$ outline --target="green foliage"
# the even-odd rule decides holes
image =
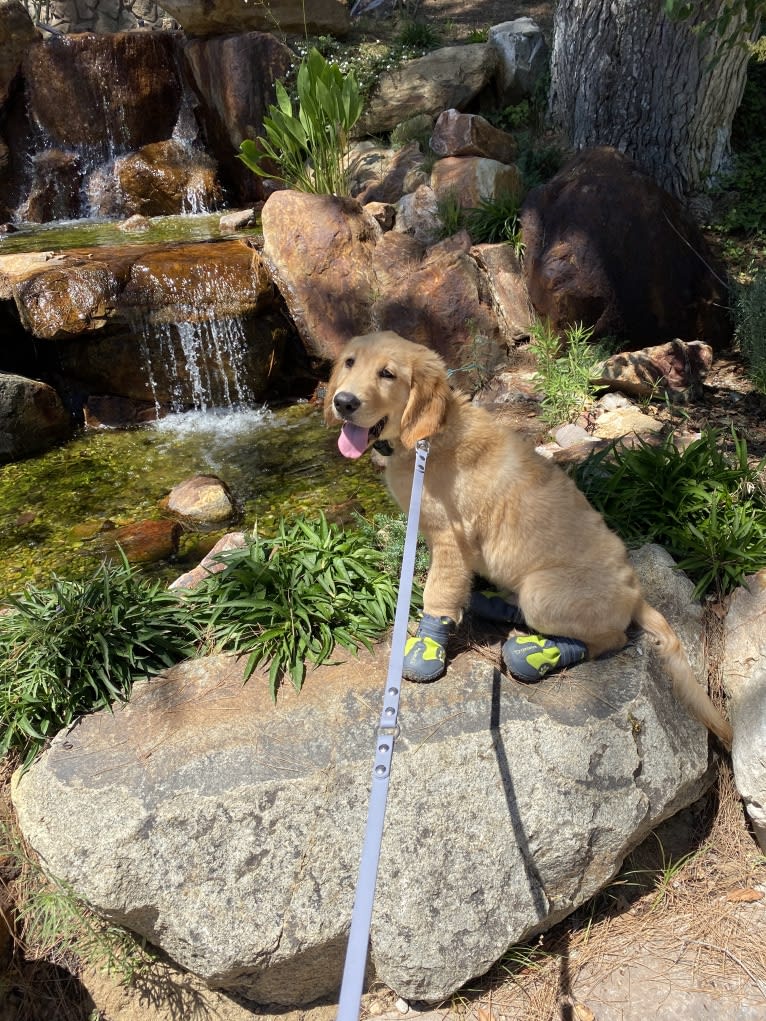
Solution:
[[[414,20],[407,20],[402,25],[398,35],[398,40],[401,46],[428,50],[436,48],[441,44],[439,34],[430,22]]]
[[[465,221],[474,243],[490,243],[509,242],[519,254],[522,247],[519,214],[521,197],[518,192],[507,192],[493,199],[482,199],[477,207],[466,212]]]
[[[541,406],[543,419],[547,424],[555,425],[575,420],[592,400],[594,391],[591,381],[597,367],[608,354],[603,346],[591,343],[592,329],[579,324],[568,327],[563,338],[552,329],[549,323],[537,320],[532,326],[530,348],[537,362],[536,380],[543,394]]]
[[[198,634],[187,611],[179,605],[177,597],[160,584],[144,580],[124,561],[119,564],[103,564],[86,580],[68,581],[54,577],[49,588],[28,587],[22,594],[6,599],[10,612],[3,616],[0,634],[0,755],[16,749],[27,764],[54,734],[72,723],[76,716],[112,705],[112,701],[127,699],[134,681],[154,674],[193,653]]]
[[[761,393],[766,394],[766,271],[762,270],[757,272],[750,283],[740,286],[735,297],[735,333],[738,345],[746,361],[750,378]]]
[[[643,441],[632,449],[612,448],[590,457],[577,471],[577,482],[608,523],[631,546],[653,541],[665,546],[695,583],[695,595],[712,592],[719,598],[743,583],[745,576],[766,567],[766,497],[761,476],[764,464],[749,466],[746,441],[732,434],[733,452],[727,452],[723,437],[711,429],[683,450],[677,449],[671,437],[657,447]]]
[[[732,170],[718,181],[715,191],[723,201],[724,209],[722,224],[729,231],[750,233],[766,231],[766,136],[763,129],[766,124],[766,40],[762,40],[753,50],[749,63],[746,83],[743,98],[732,125],[732,144],[735,154]]]
[[[239,158],[257,175],[281,181],[300,191],[322,194],[347,195],[349,188],[349,139],[351,129],[362,113],[362,102],[353,70],[344,75],[336,65],[329,62],[313,47],[301,62],[297,77],[298,111],[294,112],[291,98],[281,81],[276,84],[277,104],[269,106],[269,115],[264,118],[265,137],[259,136],[256,141],[245,139],[240,146]]]
[[[407,523],[406,515],[381,514],[375,514],[370,521],[358,514],[355,519],[355,525],[364,541],[379,551],[382,570],[398,581],[400,575],[405,543]],[[413,610],[422,607],[422,590],[430,563],[430,554],[423,538],[419,535],[416,550],[412,603]]]
[[[269,683],[273,698],[280,683],[288,676],[299,691],[305,676],[306,661],[319,665],[329,659],[337,643],[352,651],[363,645],[369,648],[393,620],[397,591],[391,578],[381,568],[379,552],[356,533],[345,532],[322,517],[314,523],[299,519],[289,524],[283,520],[274,539],[254,536],[245,547],[225,552],[219,559],[226,566],[189,593],[187,598],[207,628],[210,641],[219,649],[248,655],[244,678],[248,679],[259,664],[269,662]]]
[[[451,237],[463,228],[465,224],[465,212],[462,208],[458,195],[451,191],[437,198],[437,207],[438,215],[442,225],[440,235],[443,238]]]

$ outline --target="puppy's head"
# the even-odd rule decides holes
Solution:
[[[434,435],[442,425],[446,412],[449,390],[445,365],[437,354],[424,346],[410,342],[390,330],[353,338],[339,355],[328,383],[324,411],[327,424],[343,423],[338,445],[345,457],[360,457],[377,440],[399,441],[406,448],[413,449],[418,440]]]

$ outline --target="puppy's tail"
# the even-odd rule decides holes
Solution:
[[[634,621],[646,631],[655,642],[660,656],[666,669],[672,680],[674,695],[694,717],[718,737],[728,750],[732,746],[732,728],[713,704],[706,691],[697,681],[678,637],[662,614],[642,600],[637,607],[633,617]]]

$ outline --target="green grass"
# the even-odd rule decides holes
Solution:
[[[591,456],[577,471],[576,479],[588,498],[630,547],[653,541],[665,547],[694,582],[696,597],[708,594],[720,599],[744,582],[746,576],[766,567],[766,493],[762,476],[764,462],[751,467],[745,441],[734,434],[729,438],[709,429],[682,451],[676,447],[671,436],[657,447],[643,441],[631,449],[615,447]]]

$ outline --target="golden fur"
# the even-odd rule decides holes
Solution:
[[[436,353],[388,331],[351,339],[337,360],[326,391],[325,416],[329,424],[345,421],[369,429],[386,420],[381,432],[369,438],[389,441],[394,453],[386,459],[386,480],[398,504],[406,511],[409,505],[416,441],[428,437],[431,446],[424,481],[420,526],[432,555],[424,596],[424,611],[459,621],[476,574],[515,595],[529,628],[542,634],[567,636],[585,642],[590,658],[625,646],[627,626],[633,621],[646,630],[654,641],[680,701],[728,746],[732,731],[695,678],[680,641],[663,616],[646,603],[623,544],[561,468],[537,454],[527,442],[449,387],[444,363]]]

